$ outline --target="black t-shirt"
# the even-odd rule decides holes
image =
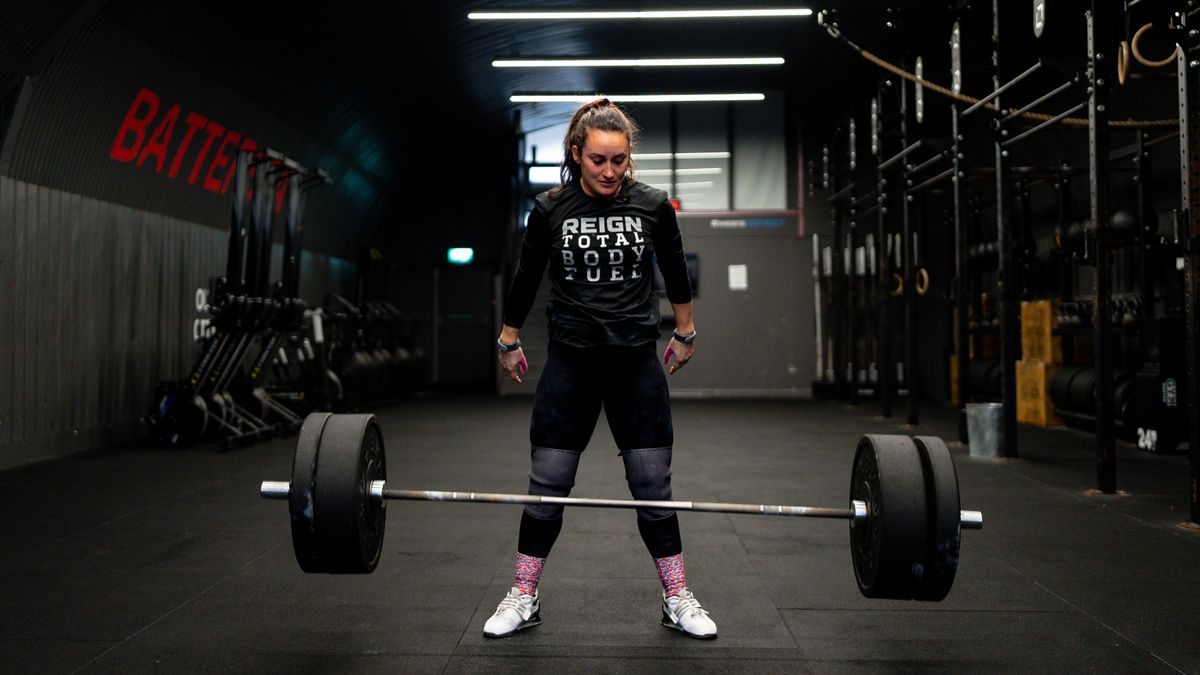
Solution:
[[[550,265],[551,298],[547,306],[550,338],[579,348],[600,345],[636,346],[657,340],[659,332],[658,302],[652,290],[652,260],[656,259],[665,282],[668,299],[676,305],[692,301],[680,232],[674,210],[665,192],[635,181],[626,181],[615,200],[588,197],[576,179],[562,188],[538,194],[527,225],[521,253],[505,307],[504,323],[520,329],[530,310],[547,261]]]

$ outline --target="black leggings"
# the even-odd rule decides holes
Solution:
[[[668,386],[653,343],[635,347],[605,346],[580,349],[551,340],[547,360],[536,391],[530,431],[531,459],[529,495],[568,496],[573,485],[580,455],[589,442],[602,407],[625,465],[627,483],[634,498],[644,500],[671,500],[670,468],[673,437]],[[529,505],[522,515],[518,551],[525,555],[546,558],[562,527],[562,506]],[[679,554],[682,550],[677,517],[673,510],[637,509],[639,531],[652,557],[659,558]]]

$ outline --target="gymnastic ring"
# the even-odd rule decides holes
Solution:
[[[1144,33],[1152,27],[1153,23],[1147,23],[1136,31],[1131,42],[1131,50],[1134,57],[1141,65],[1148,67],[1162,67],[1172,63],[1175,59],[1179,49],[1178,44],[1169,57],[1165,58],[1160,61],[1151,61],[1145,58],[1141,53],[1139,47],[1139,41]]]
[[[1126,81],[1128,71],[1130,55],[1130,50],[1128,41],[1120,41],[1117,66],[1119,84],[1124,85]]]
[[[904,291],[904,278],[898,273],[893,272],[892,275],[898,285],[888,294],[892,297],[900,296]]]
[[[918,295],[923,296],[926,294],[929,289],[929,283],[930,283],[928,271],[924,268],[918,268],[916,275],[916,291]]]

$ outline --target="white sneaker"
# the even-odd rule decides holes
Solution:
[[[717,628],[715,624],[709,617],[707,611],[703,609],[690,590],[685,588],[678,595],[668,596],[664,594],[662,610],[663,614],[662,623],[666,627],[678,630],[691,637],[699,639],[715,639],[717,635]]]
[[[488,638],[501,638],[510,636],[523,629],[541,624],[540,609],[536,590],[534,595],[521,594],[517,588],[513,587],[508,594],[499,604],[496,611],[486,622],[483,631],[484,636]]]

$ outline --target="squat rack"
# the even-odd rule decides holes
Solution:
[[[1200,528],[1200,406],[1200,340],[1197,335],[1200,325],[1200,264],[1196,257],[1200,254],[1200,63],[1195,56],[1200,47],[1200,35],[1190,28],[1199,10],[1188,4],[1174,14],[1182,35],[1186,36],[1176,49],[1176,76],[1179,89],[1179,125],[1181,204],[1175,218],[1175,241],[1180,250],[1179,264],[1184,268],[1184,309],[1187,380],[1186,384],[1187,432],[1190,454],[1189,525]]]
[[[966,161],[963,150],[962,118],[986,106],[991,107],[996,190],[996,209],[1000,255],[1000,291],[1002,390],[1004,409],[1004,455],[1017,457],[1015,362],[1019,347],[1017,251],[1019,240],[1014,237],[1008,147],[1064,121],[1078,123],[1069,116],[1087,108],[1089,210],[1093,226],[1086,232],[1085,261],[1097,269],[1092,290],[1094,348],[1099,385],[1096,397],[1097,492],[1116,492],[1116,469],[1112,381],[1112,237],[1109,180],[1111,162],[1108,103],[1118,61],[1109,50],[1117,45],[1115,27],[1140,0],[1125,3],[1124,10],[1112,3],[1094,2],[1086,16],[1087,64],[1078,81],[1067,81],[1036,97],[1019,110],[1003,110],[999,104],[1000,95],[1042,67],[1040,61],[1005,83],[1000,70],[999,0],[992,0],[993,90],[989,96],[963,111],[957,102],[952,104],[951,169],[928,180],[935,181],[947,173],[953,180],[953,219],[956,240],[952,297],[958,309],[956,351],[965,356],[968,352],[968,290],[966,286],[967,244],[964,220]],[[1200,252],[1200,218],[1192,213],[1200,199],[1200,131],[1196,122],[1200,109],[1200,62],[1191,57],[1200,47],[1199,33],[1193,31],[1175,52],[1179,90],[1179,120],[1182,204],[1176,215],[1176,242],[1180,254],[1178,265],[1184,274],[1187,369],[1187,392],[1200,392],[1200,305],[1200,271],[1196,257]],[[1191,470],[1191,522],[1200,522],[1200,396],[1186,397]],[[1086,86],[1086,99],[1055,116],[1039,115],[1041,123],[1013,136],[1009,123],[1054,97],[1076,88],[1080,82]],[[921,85],[932,84],[890,65],[848,41],[832,23],[826,30],[868,59]],[[960,22],[955,21],[951,38],[955,97],[961,101]],[[1145,165],[1147,136],[1143,131],[1136,140],[1140,191],[1149,190],[1150,168]],[[963,407],[971,399],[968,360],[959,358],[957,406]],[[1179,3],[1172,26],[1182,35],[1197,12],[1193,3]],[[1145,194],[1140,199],[1143,224],[1153,220]],[[905,198],[922,187],[905,180]],[[1143,283],[1142,294],[1151,292]],[[880,372],[889,371],[885,361]],[[1148,236],[1143,226],[1143,244]]]

